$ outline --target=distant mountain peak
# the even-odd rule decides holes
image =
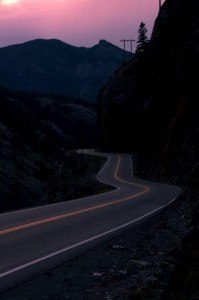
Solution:
[[[73,46],[58,39],[36,39],[21,44],[9,46],[5,48],[0,48],[0,65],[1,69],[0,76],[0,85],[13,90],[36,91],[44,93],[50,93],[73,96],[77,96],[94,101],[99,91],[110,77],[116,69],[120,67],[123,61],[123,51],[118,47],[110,43],[105,40],[101,39],[98,44],[90,48]]]
[[[98,46],[107,47],[116,47],[116,46],[104,39],[101,39],[98,44]]]
[[[31,40],[24,43],[22,44],[25,45],[32,45],[43,46],[47,47],[45,46],[52,47],[50,46],[65,47],[71,47],[76,48],[76,47],[64,42],[64,41],[57,39],[34,39],[36,40]]]
[[[100,45],[106,45],[111,43],[107,42],[108,41],[104,39],[100,39],[99,44]]]

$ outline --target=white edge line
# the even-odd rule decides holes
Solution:
[[[104,169],[109,162],[110,158],[111,160],[111,155],[105,154],[101,154],[101,152],[99,156],[107,157],[107,160],[100,171],[99,172],[97,176],[97,180],[105,184],[116,188],[115,190],[103,193],[93,195],[70,200],[65,201],[56,203],[54,204],[43,205],[35,207],[13,211],[4,213],[0,213],[0,217],[3,216],[15,214],[20,213],[22,213],[26,211],[31,211],[48,207],[52,207],[56,206],[63,205],[70,202],[75,202],[80,201],[84,199],[89,199],[95,197],[99,195],[115,193],[118,190],[120,190],[120,187],[108,184],[99,178],[100,174]],[[97,153],[93,154],[84,152],[84,154],[91,155],[96,155],[97,157]],[[78,152],[79,150],[76,152],[80,153],[82,152]]]
[[[18,267],[4,273],[0,274],[0,278],[2,278],[33,265],[40,262],[60,254],[85,244],[107,235],[129,226],[145,218],[162,209],[165,208],[170,205],[175,201],[178,196],[174,198],[167,204],[162,206],[136,219],[122,225],[110,230],[90,238],[63,249],[50,254],[41,258],[37,259]],[[100,171],[97,176],[97,178],[100,182],[104,183],[103,181],[99,179],[100,174],[104,169],[110,160],[112,156],[104,154],[103,156],[107,157],[108,159],[101,170]],[[111,193],[115,192],[121,188],[116,186],[116,190],[107,193]],[[132,171],[133,173],[133,169],[132,158],[131,160],[131,165]],[[90,198],[96,196],[96,195],[87,197],[85,198]],[[33,209],[28,209],[30,210],[35,209],[37,208],[31,208]],[[78,200],[82,199],[81,197],[80,199],[76,199]],[[58,205],[59,203],[58,204],[54,204],[54,205]],[[70,200],[73,201],[75,200]],[[52,205],[47,205],[50,206]],[[15,213],[17,212],[12,212]]]
[[[71,246],[67,247],[63,249],[50,254],[38,259],[32,261],[21,266],[15,268],[9,271],[0,274],[0,278],[2,278],[33,265],[40,262],[53,257],[60,254],[68,251],[75,248],[95,240],[101,237],[105,236],[109,234],[117,231],[135,223],[145,218],[162,209],[165,208],[170,205],[175,201],[178,196],[174,198],[167,204],[162,206],[136,219],[122,225],[110,230],[87,239],[81,242],[75,244]]]
[[[79,198],[65,201],[56,203],[54,204],[43,205],[35,207],[20,210],[12,211],[13,212],[0,213],[0,217],[3,216],[10,215],[18,213],[22,213],[26,211],[31,211],[48,207],[52,207],[61,205],[65,205],[66,203],[82,201],[84,199],[89,199],[95,197],[99,195],[108,194],[114,193],[121,189],[120,188],[120,187],[113,185],[108,184],[99,178],[100,174],[104,169],[109,162],[110,158],[111,160],[111,155],[120,155],[118,154],[113,154],[99,153],[100,155],[96,152],[92,153],[89,153],[85,151],[81,150],[77,150],[77,153],[82,153],[82,154],[101,156],[106,157],[108,158],[106,162],[102,168],[99,172],[97,176],[97,180],[100,181],[100,182],[110,186],[115,187],[115,190],[107,192]],[[128,155],[131,161],[132,177],[134,177],[133,170],[133,164],[132,159],[130,155]],[[155,184],[171,186],[172,185],[170,185],[162,183],[156,183],[155,181]],[[172,184],[173,187],[179,188],[180,191],[182,189],[177,186],[173,186]]]

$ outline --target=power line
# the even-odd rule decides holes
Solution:
[[[130,42],[131,48],[131,55],[133,59],[133,42],[134,42],[136,41],[132,39],[128,39],[130,40],[127,40],[127,42]]]
[[[127,43],[130,42],[131,48],[131,55],[133,59],[133,42],[135,42],[135,40],[133,39],[128,39],[130,40],[122,39],[124,40],[120,40],[120,42],[123,42],[124,46],[124,63],[126,63],[126,41]]]
[[[124,46],[124,65],[126,62],[126,42],[129,40],[122,39],[124,40],[120,40],[120,42],[123,42]]]

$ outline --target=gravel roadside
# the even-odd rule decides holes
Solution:
[[[189,203],[186,201],[186,197],[181,196],[178,200],[163,212],[142,224],[136,226],[113,239],[48,272],[5,293],[0,296],[0,300],[59,300],[63,299],[80,300],[116,299],[151,300],[161,299],[169,282],[170,276],[177,259],[177,254],[181,247],[182,240],[191,227],[191,220]]]

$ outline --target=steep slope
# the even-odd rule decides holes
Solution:
[[[62,98],[50,97],[39,95],[15,93],[0,89],[0,200],[0,212],[2,211],[25,207],[36,205],[42,203],[41,198],[47,191],[51,182],[52,177],[54,178],[53,182],[55,185],[55,173],[61,163],[65,160],[65,165],[69,159],[73,165],[73,163],[77,164],[76,170],[80,171],[83,167],[80,158],[68,155],[66,160],[66,155],[68,150],[81,147],[91,147],[95,146],[96,134],[96,115],[94,111],[83,105],[83,101],[78,99]],[[52,200],[49,192],[49,197],[44,200],[47,203]],[[82,105],[76,103],[82,101]],[[66,193],[62,196],[67,198]],[[65,167],[65,177],[67,172]],[[69,175],[69,184],[71,184]]]
[[[198,90],[199,50],[199,0],[166,0],[155,23],[151,41],[143,56],[139,57],[116,73],[101,92],[98,98],[98,125],[101,132],[101,145],[103,150],[120,151],[134,153],[134,160],[137,166],[138,175],[161,181],[164,181],[180,185],[185,188],[183,194],[178,203],[178,210],[173,209],[176,220],[183,223],[183,219],[189,220],[191,224],[188,234],[186,230],[181,237],[175,236],[179,241],[175,248],[175,251],[167,253],[167,262],[173,261],[175,266],[172,272],[168,272],[166,276],[170,276],[170,284],[164,291],[163,296],[156,298],[162,300],[197,299],[198,295],[199,239],[199,128]],[[176,225],[169,220],[164,223],[167,233],[169,226]],[[180,206],[183,207],[185,202],[188,207],[184,214],[180,213]],[[161,282],[156,282],[156,286],[161,286]],[[164,235],[160,237],[165,239]]]
[[[21,44],[0,48],[0,85],[13,90],[34,91],[58,94],[65,94],[69,96],[79,96],[83,98],[93,100],[100,89],[107,80],[117,68],[121,65],[123,57],[123,51],[119,48],[103,40],[100,41],[99,44],[91,48],[75,47],[58,40],[44,40],[40,39]]]
[[[151,41],[148,50],[143,57],[133,61],[114,75],[99,96],[99,120],[102,136],[102,148],[120,151],[136,152],[138,157],[138,166],[140,171],[148,165],[153,174],[159,178],[165,177],[182,182],[195,181],[199,172],[198,158],[199,144],[199,124],[197,98],[198,90],[197,86],[198,78],[199,21],[198,14],[199,3],[195,0],[188,1],[168,0],[163,6],[159,16],[156,21]]]

